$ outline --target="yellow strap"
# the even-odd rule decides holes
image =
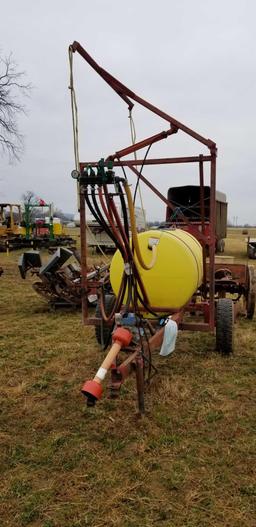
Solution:
[[[125,190],[127,198],[128,205],[130,218],[132,237],[132,239],[136,255],[138,259],[139,263],[143,269],[148,270],[152,269],[155,264],[156,260],[157,252],[156,247],[154,244],[152,248],[153,256],[151,263],[149,265],[145,264],[141,254],[139,244],[136,225],[136,218],[135,218],[133,202],[132,195],[128,184],[125,180],[124,186],[125,184]]]

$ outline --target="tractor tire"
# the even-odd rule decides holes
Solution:
[[[256,259],[256,248],[253,244],[252,246],[248,241],[247,250],[247,255],[249,259]]]
[[[256,296],[255,287],[255,271],[254,266],[250,265],[248,267],[248,290],[246,296],[246,313],[247,319],[252,319],[254,315],[255,307]]]
[[[102,318],[101,311],[99,302],[97,302],[95,313],[96,317],[101,319],[101,324],[96,326],[95,327],[95,334],[97,342],[101,345],[103,350],[105,350],[109,343],[113,329],[114,325],[114,320],[112,325],[108,325]],[[109,295],[105,295],[105,309],[106,315],[110,314],[114,305],[116,299],[114,295]]]
[[[216,314],[216,350],[224,355],[229,355],[233,353],[234,345],[234,307],[232,299],[228,298],[221,298],[217,301]]]

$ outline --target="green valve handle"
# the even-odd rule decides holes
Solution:
[[[88,165],[86,168],[86,174],[87,176],[91,176],[93,177],[95,176],[95,172],[91,165]]]

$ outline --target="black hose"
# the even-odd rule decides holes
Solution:
[[[87,190],[84,194],[86,203],[91,213],[97,222],[101,225],[101,222],[94,209],[89,199],[89,195],[88,197]]]
[[[124,228],[128,241],[129,239],[129,224],[128,220],[127,209],[124,197],[120,183],[118,182],[117,186],[120,199],[121,207],[123,216],[124,224]]]
[[[123,247],[119,244],[117,240],[113,234],[110,228],[106,222],[98,205],[95,194],[95,189],[93,188],[92,187],[91,192],[92,199],[95,209],[94,217],[97,218],[95,217],[99,218],[97,220],[98,222],[111,239],[119,250],[121,253],[123,257],[124,254]]]
[[[87,193],[85,193],[85,198],[86,204],[87,204],[90,211],[97,222],[104,230],[119,250],[124,258],[124,254],[123,249],[114,236],[111,230],[105,221],[99,208],[97,202],[95,195],[95,190],[91,188],[91,193],[95,209],[94,208],[91,203],[89,197]]]
[[[113,241],[116,246],[119,250],[121,254],[124,261],[126,261],[126,257],[125,246],[120,242],[120,238],[119,238],[117,229],[115,229],[116,231],[116,235],[106,223],[100,209],[99,209],[95,196],[95,191],[92,195],[93,202],[104,223],[106,224],[108,229],[111,232],[110,237]],[[110,205],[109,204],[109,198],[108,194],[107,185],[104,185],[103,188],[104,189],[107,206],[105,205],[106,209],[105,211],[102,203],[102,205],[106,218],[108,213],[109,217],[108,219],[111,226],[111,221],[112,223],[112,228],[115,227],[114,222],[116,220],[114,220]],[[101,193],[100,195],[100,200],[101,198]],[[103,195],[102,198],[103,200]]]

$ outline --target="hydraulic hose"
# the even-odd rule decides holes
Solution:
[[[112,216],[112,211],[109,211],[104,201],[103,194],[102,195],[102,190],[99,186],[99,197],[101,204],[103,210],[105,215],[106,216],[111,228],[112,232],[112,238],[120,251],[125,262],[129,261],[128,260],[128,257],[127,252],[119,233],[114,223],[113,214]]]
[[[108,204],[115,219],[120,232],[123,237],[123,239],[128,257],[129,261],[133,268],[133,272],[136,279],[137,280],[143,296],[146,302],[148,301],[148,298],[138,269],[135,261],[134,260],[134,256],[129,241],[129,236],[127,237],[119,215],[117,210],[113,199],[108,196]]]
[[[101,289],[100,293],[100,308],[102,317],[105,322],[109,322],[113,317],[115,313],[119,311],[122,304],[126,288],[127,282],[127,277],[124,272],[117,297],[114,305],[110,314],[107,315],[105,311],[104,304],[104,299],[103,294]]]
[[[115,241],[114,237],[104,219],[100,211],[100,210],[97,206],[98,212],[99,210],[99,215],[98,215],[96,210],[95,209],[95,204],[94,202],[94,208],[91,203],[91,202],[87,193],[85,193],[85,200],[88,207],[91,213],[97,222],[106,232],[113,241]],[[96,201],[96,206],[97,204],[97,202]]]
[[[122,193],[123,203],[120,204],[125,207],[124,218],[125,221],[125,212],[126,214],[127,222],[125,226],[122,225],[122,222],[113,200],[109,195],[107,185],[104,185],[104,197],[101,186],[98,190],[99,196],[102,209],[110,225],[110,229],[114,235],[115,242],[117,247],[120,251],[123,258],[124,262],[129,262],[132,266],[134,275],[139,286],[146,305],[148,302],[147,294],[136,264],[134,260],[134,256],[129,241],[129,227],[125,202],[124,198]],[[112,310],[111,314],[107,316],[104,309],[103,297],[100,298],[100,305],[103,319],[107,321],[111,319],[113,315],[119,308],[122,304],[126,289],[128,276],[124,274],[121,282],[117,300]],[[94,192],[92,192],[92,198],[98,214],[101,215],[101,212],[98,208]],[[135,218],[134,217],[135,231],[137,235]],[[126,233],[128,227],[128,237]]]
[[[126,234],[128,241],[129,239],[129,224],[128,220],[127,209],[124,197],[120,183],[117,183],[117,186],[119,194],[122,211],[124,223],[124,227]]]
[[[131,228],[133,245],[134,245],[134,249],[139,262],[139,263],[144,270],[148,270],[152,269],[155,264],[157,255],[156,252],[156,247],[154,244],[152,247],[153,257],[151,262],[148,266],[144,261],[141,254],[139,245],[137,232],[136,225],[136,221],[134,212],[134,208],[132,196],[128,183],[125,181],[123,183],[127,198],[128,205],[130,217]]]
[[[105,220],[99,207],[96,198],[95,193],[95,189],[94,191],[93,187],[91,193],[93,202],[98,220],[99,223],[120,251],[123,257],[125,257],[124,248],[123,250],[123,245],[120,239],[117,237],[115,235]]]
[[[95,190],[92,186],[91,193],[92,199],[95,210],[98,218],[99,218],[99,222],[102,227],[103,227],[105,231],[112,240],[113,241],[115,242],[115,238],[109,226],[105,220],[99,207],[97,201],[95,194]]]
[[[85,200],[88,207],[93,216],[99,224],[105,231],[115,244],[120,251],[123,257],[124,257],[124,253],[122,244],[117,240],[105,220],[97,203],[97,202],[94,189],[90,189],[93,191],[91,193],[94,205],[94,208],[92,205],[90,201],[89,197],[87,193],[85,193]]]
[[[125,229],[123,225],[119,214],[116,208],[116,206],[113,199],[109,196],[108,201],[109,211],[110,213],[111,210],[114,221],[116,221],[118,229],[119,229],[120,233],[123,238],[123,241],[126,247],[126,252],[131,254],[129,243],[129,235],[128,233],[128,238]]]

